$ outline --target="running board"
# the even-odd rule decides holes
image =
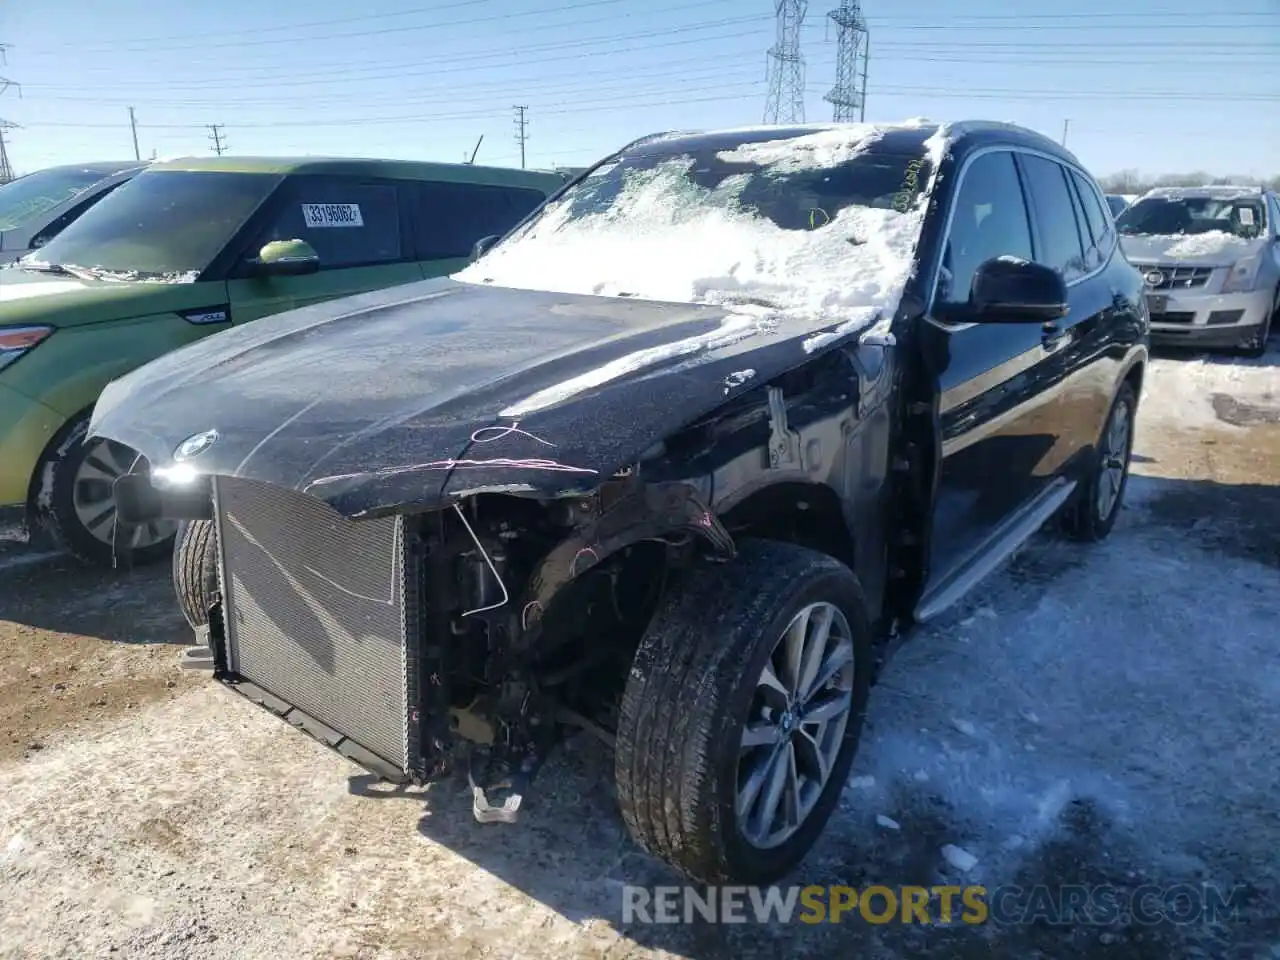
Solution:
[[[922,623],[934,618],[960,600],[981,581],[1001,565],[1063,506],[1078,486],[1076,481],[1059,477],[1027,505],[998,526],[949,574],[925,592],[914,613],[915,622]]]

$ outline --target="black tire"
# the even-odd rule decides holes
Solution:
[[[216,563],[216,530],[213,522],[209,520],[182,521],[178,528],[172,562],[172,572],[174,588],[180,609],[194,631],[209,623],[209,610],[219,593],[219,587]]]
[[[672,588],[664,598],[639,646],[623,697],[615,755],[615,773],[622,816],[638,845],[699,882],[765,884],[782,877],[810,851],[834,810],[855,755],[864,720],[873,666],[870,623],[862,589],[850,569],[824,554],[785,543],[744,540],[735,562],[703,568]],[[789,839],[765,849],[749,842],[739,827],[736,811],[740,741],[760,676],[786,626],[808,603],[826,601],[841,610],[850,628],[854,670],[849,718],[828,778],[807,818]]]
[[[46,452],[37,469],[36,519],[57,544],[81,561],[97,566],[111,567],[116,559],[131,565],[144,565],[161,560],[172,550],[174,533],[137,548],[121,543],[118,547],[109,540],[115,508],[110,505],[110,484],[102,480],[86,481],[80,474],[81,468],[97,454],[97,443],[85,444],[89,421],[87,413],[68,424]],[[107,517],[97,528],[106,532],[107,539],[96,537],[76,511],[77,486],[95,482],[107,491],[102,516]],[[122,463],[127,471],[138,455],[123,445],[109,441],[116,461]],[[156,525],[153,529],[163,531],[163,525]]]
[[[1241,349],[1241,353],[1246,357],[1252,359],[1258,359],[1264,356],[1267,351],[1271,328],[1275,316],[1273,312],[1264,322],[1256,334],[1255,339]]]
[[[1125,381],[1118,390],[1099,439],[1096,456],[1089,471],[1070,507],[1063,515],[1063,528],[1070,538],[1086,542],[1099,542],[1109,535],[1121,510],[1129,476],[1137,408],[1137,396],[1131,384]],[[1127,411],[1129,427],[1123,454],[1123,469],[1119,489],[1109,509],[1104,516],[1099,503],[1099,490],[1103,481],[1101,458],[1106,455],[1106,441],[1116,417],[1122,412]]]

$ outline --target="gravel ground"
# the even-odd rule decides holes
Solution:
[[[1168,359],[1156,362],[1145,399],[1129,505],[1107,544],[1084,548],[1042,535],[960,609],[917,635],[873,693],[869,727],[842,804],[819,849],[796,874],[797,883],[916,884],[1202,884],[1241,888],[1236,921],[1222,926],[1048,925],[953,927],[892,924],[647,925],[622,923],[622,885],[674,883],[663,867],[633,849],[615,812],[608,755],[592,741],[572,740],[546,769],[520,826],[483,828],[471,822],[467,792],[455,781],[400,793],[371,783],[344,760],[202,676],[177,671],[177,645],[187,640],[163,567],[127,573],[89,572],[11,540],[0,548],[0,957],[548,957],[948,957],[1280,957],[1279,751],[1271,734],[1280,719],[1280,674],[1274,654],[1280,575],[1280,354],[1259,362]]]

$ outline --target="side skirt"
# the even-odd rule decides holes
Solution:
[[[980,582],[1000,566],[1062,507],[1076,490],[1077,481],[1059,477],[1053,481],[1039,494],[995,528],[964,560],[926,589],[914,612],[914,620],[920,624],[931,620],[962,599]]]

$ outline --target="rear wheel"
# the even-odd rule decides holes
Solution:
[[[194,631],[208,624],[210,607],[215,600],[219,591],[216,563],[216,534],[213,522],[209,520],[181,521],[178,527],[175,547],[172,560],[172,571],[175,593],[182,613]]]
[[[781,877],[806,855],[824,828],[838,800],[855,753],[864,720],[872,670],[871,631],[862,590],[850,569],[826,555],[785,543],[745,541],[735,562],[702,569],[664,599],[639,647],[624,694],[614,761],[622,814],[634,839],[647,851],[701,882],[769,883]]]
[[[84,416],[73,422],[45,455],[38,468],[37,518],[58,544],[82,561],[101,566],[111,566],[115,557],[140,565],[160,560],[171,550],[176,527],[172,521],[155,521],[135,526],[121,534],[116,545],[116,510],[113,487],[115,480],[132,470],[139,456],[135,450],[111,440],[96,439],[85,442],[90,418]]]
[[[1118,391],[1099,442],[1095,465],[1089,476],[1081,485],[1078,497],[1063,517],[1065,530],[1073,538],[1086,541],[1101,541],[1109,534],[1120,511],[1128,480],[1137,405],[1137,397],[1132,385],[1125,381]]]

